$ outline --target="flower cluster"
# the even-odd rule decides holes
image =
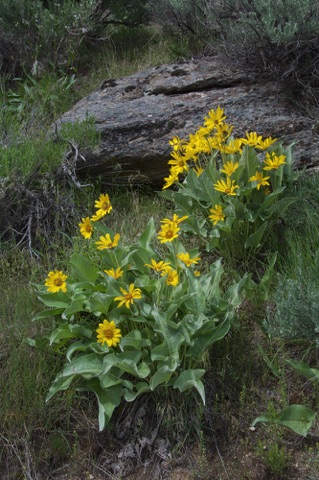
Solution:
[[[105,215],[110,213],[113,207],[110,202],[109,195],[107,194],[101,194],[98,200],[95,201],[95,208],[97,209],[94,215],[90,218],[91,217],[82,218],[82,222],[79,222],[80,232],[86,239],[90,239],[92,235],[94,228],[91,222],[96,222],[102,219]],[[100,239],[102,243],[101,248],[112,248],[112,246],[108,246],[111,241],[108,242],[108,238],[103,244],[103,240],[101,237]]]
[[[219,180],[215,186],[216,190],[224,192],[228,195],[236,195],[235,190],[240,187],[233,181],[229,178],[235,173],[239,166],[238,161],[231,160],[227,160],[227,156],[241,155],[245,145],[253,147],[258,150],[267,150],[278,140],[271,137],[264,138],[255,132],[247,132],[245,138],[236,138],[232,137],[233,127],[225,122],[226,117],[223,110],[219,107],[215,110],[210,110],[204,120],[204,125],[199,128],[195,134],[190,135],[187,141],[176,136],[169,142],[173,150],[171,154],[171,158],[168,163],[171,167],[169,176],[164,179],[165,183],[162,189],[167,189],[175,183],[179,183],[180,176],[185,176],[191,168],[198,176],[202,174],[206,165],[208,156],[215,156],[220,153],[222,160],[219,171],[225,174],[226,178]],[[265,161],[265,170],[270,169],[276,169],[285,163],[285,157],[282,155],[278,157],[274,154],[267,153]]]

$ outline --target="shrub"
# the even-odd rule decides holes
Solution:
[[[110,229],[100,221],[113,209],[107,194],[103,194],[95,203],[97,210],[92,217],[83,218],[79,225],[81,233],[88,243],[95,237],[95,251],[89,248],[87,254],[74,253],[71,258],[71,269],[67,276],[62,270],[51,270],[44,285],[37,285],[39,299],[49,308],[36,316],[37,321],[52,317],[56,317],[56,326],[48,342],[60,351],[66,349],[67,363],[50,388],[48,398],[70,387],[94,392],[98,400],[100,430],[105,427],[122,398],[130,402],[143,393],[169,387],[185,392],[195,387],[204,403],[205,399],[204,387],[201,379],[205,373],[204,360],[207,349],[227,334],[235,318],[235,309],[241,301],[240,294],[245,283],[245,279],[226,288],[221,287],[223,268],[220,261],[213,263],[205,274],[195,269],[200,261],[196,247],[187,251],[180,239],[185,218],[179,218],[175,213],[172,219],[165,218],[155,240],[155,225],[152,218],[137,242],[129,246],[122,245],[120,235]]]
[[[247,132],[245,139],[231,136],[233,127],[225,122],[226,117],[223,110],[218,107],[217,111],[211,110],[200,128],[186,140],[175,137],[170,142],[173,148],[172,157],[169,162],[170,173],[163,188],[162,196],[173,202],[179,215],[187,215],[185,227],[189,233],[196,235],[207,252],[212,252],[226,259],[227,263],[240,270],[249,268],[250,263],[256,263],[259,254],[267,254],[266,241],[278,220],[294,201],[294,197],[284,197],[285,186],[296,180],[296,174],[292,168],[292,161],[291,147],[284,149],[281,143],[270,137],[265,139],[256,132]],[[175,183],[177,188],[169,189]]]

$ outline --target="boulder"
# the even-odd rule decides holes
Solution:
[[[219,106],[224,109],[227,117],[226,121],[234,126],[234,136],[245,136],[246,131],[255,131],[262,135],[279,138],[287,145],[293,142],[296,165],[310,167],[319,163],[319,149],[318,126],[314,121],[300,113],[297,108],[292,106],[287,94],[279,83],[253,77],[246,72],[237,69],[219,56],[192,59],[182,63],[174,63],[153,68],[122,78],[105,80],[98,89],[78,102],[58,120],[55,129],[65,122],[77,122],[85,120],[89,116],[94,118],[96,128],[101,134],[102,141],[98,150],[87,151],[82,155],[77,156],[76,173],[79,178],[99,177],[104,185],[123,185],[150,184],[157,188],[162,186],[169,169],[167,163],[170,157],[171,148],[168,142],[175,135],[185,139],[202,124],[209,110],[215,109]]]

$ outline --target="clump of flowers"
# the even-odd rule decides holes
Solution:
[[[292,168],[292,160],[291,147],[285,148],[273,137],[264,138],[255,131],[247,132],[244,138],[233,136],[234,127],[226,123],[226,116],[223,109],[219,107],[215,110],[211,110],[204,119],[204,124],[186,140],[176,137],[170,143],[173,148],[172,158],[169,162],[169,176],[164,179],[162,196],[172,201],[176,207],[176,212],[185,219],[184,229],[200,238],[200,242],[204,242],[208,251],[216,250],[224,257],[235,259],[238,265],[249,255],[250,257],[260,251],[278,219],[295,199],[284,197],[284,186],[296,180],[296,174]],[[166,229],[161,234],[161,241],[166,241],[171,233],[177,235],[177,224],[174,231]],[[174,190],[169,188],[175,184]]]
[[[98,400],[100,430],[104,428],[121,400],[133,401],[138,395],[166,386],[185,392],[194,389],[205,403],[204,387],[201,379],[205,372],[203,359],[208,348],[227,334],[235,317],[236,308],[240,301],[238,295],[230,299],[230,293],[222,289],[220,284],[223,268],[220,261],[216,262],[204,272],[197,246],[188,250],[183,244],[184,226],[188,216],[174,213],[172,217],[161,219],[159,228],[151,218],[138,241],[131,245],[122,245],[120,234],[111,230],[104,221],[111,208],[109,196],[103,193],[95,203],[96,212],[92,218],[81,218],[80,233],[91,245],[86,254],[76,252],[71,256],[68,276],[59,270],[51,271],[43,284],[37,286],[39,299],[48,307],[35,318],[42,321],[50,317],[55,317],[56,325],[50,337],[50,345],[66,347],[66,363],[49,390],[48,399],[72,385],[77,389],[94,392]],[[180,144],[179,139],[174,139],[173,148]]]

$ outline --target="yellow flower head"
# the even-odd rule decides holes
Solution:
[[[231,135],[233,128],[234,127],[226,123],[222,123],[222,124],[216,126],[216,132],[220,137],[221,141],[223,141],[223,142]]]
[[[216,128],[217,126],[221,126],[226,117],[224,114],[224,109],[220,109],[219,105],[215,112],[213,109],[208,112],[208,117],[203,118],[205,119],[204,124],[207,128],[212,129]]]
[[[174,214],[172,219],[164,218],[163,220],[159,221],[164,224],[169,225],[169,226],[173,224],[176,225],[180,224],[183,221],[189,217],[186,215],[182,217],[179,218],[177,214]]]
[[[104,270],[105,273],[110,276],[114,278],[114,279],[118,279],[118,278],[122,277],[122,276],[124,272],[119,266],[115,271],[114,268],[112,268],[108,270]]]
[[[98,215],[102,215],[103,216],[106,214],[110,213],[111,209],[112,211],[112,206],[110,202],[109,195],[107,194],[101,194],[98,200],[95,201],[95,208],[99,210],[95,213]]]
[[[110,347],[115,347],[120,341],[121,336],[122,338],[121,331],[118,327],[117,329],[114,321],[109,322],[109,321],[105,319],[102,323],[99,324],[99,328],[96,330],[97,334],[97,343],[101,343],[102,347],[105,343]]]
[[[204,171],[204,170],[201,166],[197,164],[193,169],[195,172],[198,178]]]
[[[223,179],[216,182],[218,183],[214,184],[215,190],[219,191],[226,194],[230,196],[235,196],[236,194],[235,189],[239,188],[239,186],[237,185],[235,185],[235,181],[230,179],[231,178],[227,177],[225,182]]]
[[[104,236],[105,237],[101,236],[99,241],[95,242],[96,245],[98,245],[98,250],[101,250],[115,248],[118,244],[120,238],[120,234],[115,234],[114,239],[113,241],[108,233]]]
[[[228,143],[227,145],[223,145],[222,149],[222,153],[230,154],[234,154],[238,152],[241,153],[242,151],[242,145],[243,141],[242,139],[238,139],[236,138]]]
[[[257,148],[264,150],[268,148],[274,143],[278,140],[276,139],[278,138],[272,139],[272,137],[268,137],[264,140],[260,140]]]
[[[239,163],[240,162],[234,162],[230,161],[223,164],[223,169],[220,170],[221,172],[227,174],[225,175],[230,176],[238,169]]]
[[[201,275],[201,272],[199,270],[195,270],[194,273],[195,276],[197,277]]]
[[[166,284],[169,285],[173,286],[177,286],[179,282],[178,273],[177,271],[170,267],[168,267],[164,270],[166,271],[163,271],[162,276],[167,276],[166,280]]]
[[[170,264],[163,261],[156,262],[154,259],[151,259],[151,264],[146,264],[144,265],[152,269],[157,272],[160,272],[165,271],[166,268],[171,266],[170,265]]]
[[[174,158],[170,160],[169,159],[168,164],[173,165],[173,166],[178,173],[182,173],[184,171],[188,171],[189,167],[187,164],[187,159],[186,157],[181,155],[179,152],[173,151],[171,156]]]
[[[180,229],[177,225],[177,224],[172,223],[171,225],[167,224],[164,224],[161,228],[161,229],[158,233],[157,237],[160,241],[162,243],[171,242],[176,238],[178,237],[178,233]]]
[[[273,151],[271,154],[267,153],[266,155],[266,159],[264,161],[265,167],[262,169],[266,171],[269,170],[276,170],[282,165],[286,163],[285,160],[286,159],[285,155],[283,155],[277,156]]]
[[[85,217],[87,218],[82,218],[82,223],[77,224],[80,228],[80,233],[85,237],[83,238],[89,239],[91,238],[93,231],[93,227],[92,225],[89,217]]]
[[[224,213],[223,212],[223,208],[221,205],[217,204],[213,207],[215,208],[210,208],[210,211],[211,215],[209,215],[209,218],[213,223],[215,225],[220,221],[224,221],[225,217]]]
[[[197,264],[200,259],[201,261],[201,258],[199,257],[190,258],[190,257],[189,253],[179,253],[181,254],[177,254],[177,256],[185,265],[189,267],[193,264]]]
[[[184,141],[186,140],[181,140],[178,136],[174,136],[169,142],[169,143],[172,147],[174,151],[179,151],[186,142]]]
[[[133,283],[131,283],[129,287],[129,290],[127,291],[121,287],[120,286],[121,293],[122,291],[123,296],[119,296],[114,298],[115,301],[121,302],[117,305],[117,309],[118,308],[125,304],[126,308],[128,308],[129,309],[131,304],[133,304],[134,299],[138,299],[142,298],[141,289],[137,288],[135,288]]]
[[[262,136],[257,134],[256,132],[249,132],[251,133],[246,132],[246,138],[243,138],[242,141],[245,144],[247,144],[253,147],[258,147],[260,143],[261,140],[262,142]]]
[[[180,171],[174,167],[171,167],[170,170],[170,174],[169,176],[164,178],[165,183],[163,187],[162,188],[163,190],[170,187],[170,186],[179,181],[179,175]]]
[[[68,277],[64,275],[62,271],[54,270],[56,271],[50,271],[47,278],[45,282],[45,286],[47,287],[48,292],[52,293],[56,293],[60,291],[65,292],[67,291],[66,283],[65,281]]]
[[[257,182],[256,188],[259,190],[261,186],[268,186],[270,185],[268,181],[269,177],[270,176],[264,177],[262,172],[258,172],[257,170],[254,176],[250,177],[249,181],[252,182]]]

